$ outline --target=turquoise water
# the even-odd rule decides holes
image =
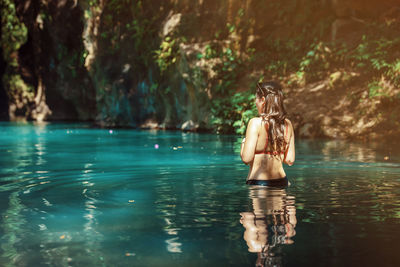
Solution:
[[[45,124],[41,125],[4,123],[0,127],[0,266],[253,266],[257,263],[279,266],[399,266],[400,262],[398,239],[400,235],[400,150],[394,146],[338,141],[298,141],[296,145],[297,153],[295,165],[286,169],[291,185],[288,189],[274,189],[244,185],[247,169],[238,156],[240,141],[239,136],[222,136],[165,131],[145,131],[121,129],[97,129],[85,124]]]

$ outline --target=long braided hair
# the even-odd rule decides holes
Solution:
[[[279,154],[285,151],[287,144],[284,137],[285,133],[285,121],[287,114],[283,103],[284,99],[282,88],[280,84],[274,81],[267,81],[269,82],[257,83],[257,88],[256,95],[260,98],[265,97],[266,101],[263,111],[261,115],[263,121],[267,123],[266,125],[268,136],[268,141],[270,148],[275,154]]]

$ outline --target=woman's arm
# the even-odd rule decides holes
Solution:
[[[241,149],[240,154],[242,157],[244,145],[246,137],[245,139],[245,136],[242,140],[241,145]]]
[[[241,152],[241,157],[242,161],[246,164],[248,164],[253,161],[258,137],[259,126],[261,121],[260,122],[260,118],[254,118],[249,121],[246,132],[246,136],[244,140],[244,143],[242,143]]]
[[[291,123],[288,119],[287,121],[288,125],[288,130],[290,133],[290,138],[288,144],[289,144],[287,150],[285,154],[284,163],[285,163],[290,166],[292,166],[295,160],[295,150],[294,135],[294,131]]]

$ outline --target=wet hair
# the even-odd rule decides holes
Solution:
[[[269,82],[257,83],[257,87],[256,96],[259,98],[265,97],[266,100],[264,108],[261,115],[263,121],[266,122],[266,126],[268,135],[268,143],[274,154],[278,154],[285,150],[287,144],[284,138],[285,132],[285,121],[287,114],[283,103],[284,99],[282,88],[280,84],[274,81],[267,81]]]

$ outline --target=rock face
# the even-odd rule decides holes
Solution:
[[[8,115],[9,109],[9,102],[7,94],[3,85],[3,83],[0,83],[0,120],[8,120],[9,118],[9,113]],[[6,66],[2,56],[3,54],[3,52],[1,48],[0,49],[0,56],[1,54],[0,61],[0,77],[3,77],[3,75],[5,72]]]
[[[95,113],[94,96],[95,96],[91,80],[83,64],[83,56],[82,31],[83,27],[82,10],[76,5],[76,1],[14,1],[7,0],[8,11],[13,11],[14,24],[26,28],[27,34],[24,42],[18,44],[19,49],[12,52],[12,56],[4,55],[7,65],[5,86],[9,97],[9,115],[11,119],[56,120],[88,120],[93,119]],[[8,44],[11,48],[16,45],[12,43],[12,39],[7,39]],[[3,28],[3,35],[8,30]]]
[[[326,0],[240,1],[184,0],[148,1],[65,0],[57,1],[4,0],[1,8],[2,20],[2,53],[4,61],[0,61],[0,71],[3,81],[0,91],[0,119],[57,120],[89,120],[103,126],[124,127],[166,128],[189,130],[212,129],[211,103],[240,91],[246,91],[262,75],[269,78],[283,78],[270,75],[267,67],[276,68],[271,62],[277,62],[285,54],[294,52],[304,39],[311,39],[316,36],[322,40],[347,43],[352,50],[358,46],[371,21],[388,25],[395,30],[400,23],[398,16],[400,8],[398,1]],[[357,73],[328,66],[328,76],[313,78],[297,77],[297,87],[287,86],[288,109],[300,135],[306,137],[328,136],[334,138],[347,138],[367,131],[369,125],[365,117],[357,117],[353,107],[359,105],[348,97],[361,97],[356,84],[361,79]],[[12,22],[14,29],[20,29],[19,35],[11,36],[6,24]],[[357,130],[346,130],[353,120],[358,122]],[[4,14],[13,14],[8,20],[5,24]],[[284,68],[283,75],[291,76]],[[305,54],[309,46],[303,46]]]

